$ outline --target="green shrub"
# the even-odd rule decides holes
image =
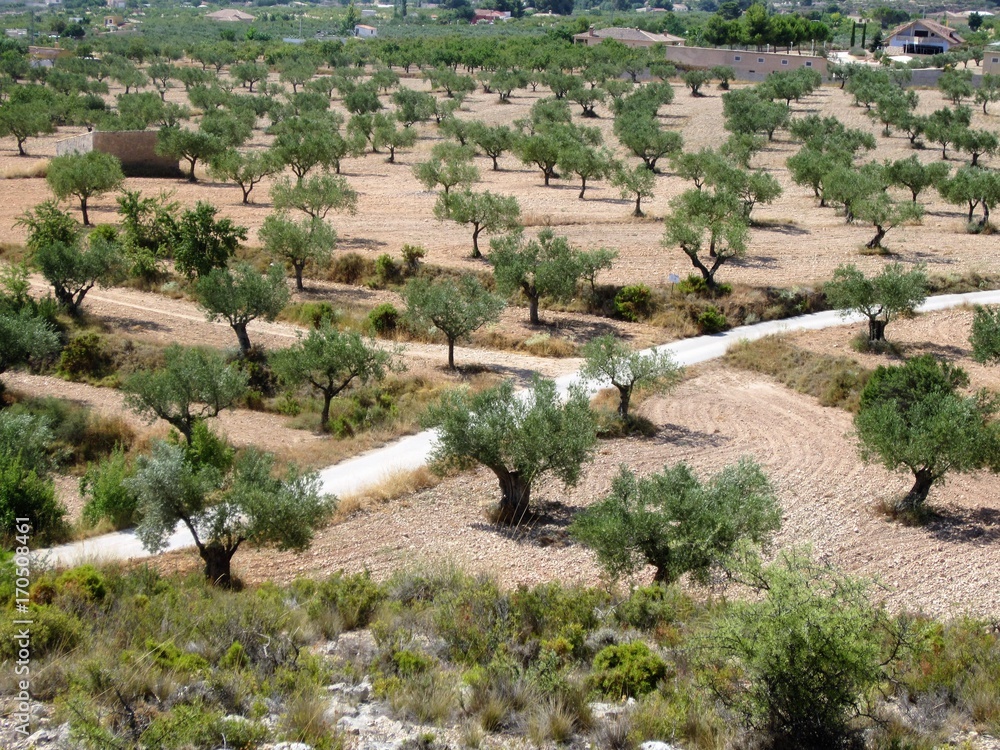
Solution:
[[[218,711],[199,704],[177,706],[167,713],[157,716],[142,734],[142,746],[167,750],[186,750],[190,748],[208,748],[224,747],[236,750],[249,750],[258,746],[268,738],[268,728],[259,722],[224,716]]]
[[[371,621],[377,608],[385,598],[386,594],[383,588],[372,580],[368,572],[350,575],[338,571],[319,584],[315,600],[310,604],[309,615],[315,617],[325,610],[333,610],[338,617],[343,630],[352,630],[367,626]]]
[[[380,389],[368,387],[355,391],[334,401],[331,406],[329,425],[331,433],[340,439],[352,437],[360,432],[385,424],[394,418],[398,412],[393,394]]]
[[[376,258],[374,267],[377,279],[380,285],[386,285],[398,281],[401,275],[400,270],[395,260],[388,254],[381,254]]]
[[[68,536],[68,527],[65,522],[66,508],[56,500],[53,482],[41,477],[33,470],[27,468],[20,456],[11,458],[0,456],[0,530],[0,541],[9,546],[17,518],[27,518],[32,528],[29,543],[33,546],[62,541]]]
[[[712,334],[720,332],[728,328],[728,322],[725,315],[713,305],[710,305],[699,314],[696,320],[700,334]]]
[[[486,664],[503,652],[514,634],[514,624],[510,615],[510,600],[494,580],[486,578],[466,578],[459,585],[445,591],[435,600],[434,623],[438,634],[447,644],[450,656],[455,661],[466,665]]]
[[[809,559],[807,555],[794,551],[780,554],[779,561],[758,572],[762,597],[732,603],[706,632],[705,677],[714,693],[752,728],[764,729],[774,746],[814,749],[843,747],[852,734],[851,720],[865,710],[869,691],[891,679],[899,658],[907,652],[902,622],[871,602],[869,585]]]
[[[522,586],[510,596],[512,615],[516,622],[521,639],[526,640],[530,637],[548,638],[567,634],[576,627],[580,633],[572,640],[578,641],[573,647],[581,646],[586,633],[597,627],[599,623],[597,609],[607,604],[607,598],[599,589],[576,587],[568,587],[554,582],[536,586],[530,589]]]
[[[146,656],[159,666],[179,672],[197,672],[207,669],[209,665],[206,659],[196,654],[183,652],[171,641],[157,642],[148,638],[145,644]]]
[[[70,595],[93,602],[103,600],[107,593],[107,589],[104,577],[92,565],[84,565],[68,570],[60,575],[55,582],[56,589],[60,595]]]
[[[28,399],[18,403],[8,409],[11,414],[29,414],[46,418],[52,432],[51,454],[59,460],[79,465],[105,457],[117,447],[130,448],[135,438],[134,432],[124,420],[116,418],[106,418],[93,412],[90,408],[61,399],[50,397]]]
[[[672,623],[689,615],[693,606],[691,600],[675,585],[654,584],[635,588],[627,599],[620,603],[615,609],[615,616],[618,622],[625,626],[643,630],[651,630],[665,623]]]
[[[330,302],[324,301],[317,302],[308,301],[287,306],[281,315],[282,318],[312,328],[319,328],[325,319],[333,324],[337,324],[343,316]]]
[[[103,338],[95,333],[85,333],[72,338],[63,350],[59,360],[58,369],[60,373],[73,379],[82,379],[86,378],[101,379],[113,373],[115,363],[104,342]]]
[[[137,521],[138,495],[124,482],[134,474],[133,469],[121,448],[116,448],[108,458],[101,462],[89,464],[86,473],[80,482],[80,493],[87,499],[83,511],[83,520],[93,526],[105,518],[118,530],[134,525]]]
[[[595,656],[590,681],[593,688],[610,698],[638,697],[654,691],[659,681],[666,677],[668,672],[666,663],[658,656],[642,641],[635,641],[631,643],[609,646],[603,649]]]
[[[692,274],[676,284],[676,290],[677,292],[683,295],[709,296],[713,294],[716,296],[726,296],[732,293],[732,286],[727,283],[719,283],[713,293],[709,287],[703,276]]]
[[[374,272],[374,265],[372,261],[356,253],[346,253],[346,254],[335,257],[330,266],[328,277],[331,281],[347,284],[356,284]]]
[[[249,659],[243,646],[239,641],[235,641],[219,661],[219,667],[223,669],[232,670],[238,670],[246,668],[250,663]]]
[[[396,672],[402,676],[406,677],[427,671],[434,665],[434,660],[430,657],[424,654],[406,649],[394,652],[392,659]]]
[[[615,311],[620,318],[628,321],[637,322],[650,316],[653,310],[652,293],[646,285],[639,284],[624,287],[617,293],[614,299]]]
[[[411,275],[416,273],[418,269],[420,261],[426,256],[426,250],[422,247],[408,244],[404,244],[402,248],[402,258],[405,265],[406,272]]]
[[[32,621],[30,650],[32,658],[37,659],[53,654],[68,653],[78,647],[82,641],[84,628],[79,618],[54,606],[39,605],[33,603],[28,605],[28,612],[18,614],[23,615],[23,619]],[[19,644],[15,640],[15,636],[23,626],[16,626],[12,617],[0,618],[0,660],[14,659],[17,655]]]
[[[379,335],[389,335],[396,331],[401,317],[399,311],[390,303],[382,303],[374,308],[368,315],[368,324],[373,331]]]

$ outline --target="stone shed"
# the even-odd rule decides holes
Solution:
[[[131,177],[183,177],[177,160],[156,154],[157,133],[153,131],[92,131],[80,135],[62,139],[56,143],[56,155],[64,155],[70,153],[86,153],[94,150],[116,156],[121,162],[124,175]]]

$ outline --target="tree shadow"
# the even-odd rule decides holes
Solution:
[[[960,508],[950,507],[943,509],[934,509],[932,517],[923,528],[929,534],[942,541],[974,545],[992,545],[1000,541],[1000,509],[983,507],[973,508]]]
[[[755,221],[750,224],[752,228],[767,232],[790,236],[799,236],[811,234],[809,230],[791,224],[783,223],[765,221]]]
[[[380,248],[388,246],[386,242],[368,238],[351,237],[346,239],[342,238],[338,239],[338,249],[375,251]]]
[[[729,261],[733,266],[745,268],[774,269],[778,267],[778,259],[772,256],[745,256],[747,257],[734,259]]]
[[[732,438],[717,433],[709,433],[673,424],[667,424],[660,427],[655,436],[651,440],[664,445],[670,445],[688,448],[719,448],[729,443]]]
[[[509,525],[482,521],[471,524],[473,529],[505,538],[520,544],[524,544],[542,548],[553,547],[558,548],[570,546],[574,544],[567,530],[578,510],[558,501],[543,501],[536,504],[518,523]]]
[[[939,344],[932,342],[914,342],[906,344],[904,348],[904,353],[914,351],[924,354],[928,353],[933,355],[936,359],[953,360],[957,360],[969,356],[970,350],[960,346],[944,344]]]
[[[169,331],[170,328],[155,321],[127,316],[117,315],[101,315],[101,322],[107,325],[114,329],[119,329],[131,333],[145,333]]]

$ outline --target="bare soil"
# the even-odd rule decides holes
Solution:
[[[702,367],[670,397],[647,400],[640,410],[659,427],[656,437],[603,442],[578,487],[567,491],[548,481],[535,490],[543,508],[539,518],[513,531],[492,526],[482,512],[498,495],[496,481],[487,470],[468,472],[320,531],[312,548],[302,555],[246,550],[235,559],[236,572],[249,582],[368,569],[381,579],[399,567],[450,562],[493,574],[510,585],[553,580],[596,584],[601,579],[590,552],[569,542],[564,529],[574,511],[604,496],[620,463],[646,474],[683,459],[705,476],[746,455],[753,455],[773,477],[785,512],[779,547],[810,543],[818,557],[886,584],[892,603],[938,615],[1000,616],[994,585],[1000,573],[1000,493],[994,477],[956,476],[930,496],[939,517],[921,529],[888,521],[874,510],[878,500],[906,491],[907,478],[861,462],[851,435],[851,417],[765,379],[716,365]],[[592,185],[581,202],[574,179],[543,187],[540,175],[506,154],[497,173],[486,158],[477,159],[483,178],[478,188],[517,196],[528,228],[552,226],[582,248],[617,247],[621,258],[605,280],[621,283],[665,284],[671,272],[683,276],[693,270],[679,250],[661,247],[662,219],[669,200],[688,186],[667,171],[657,177],[655,198],[646,202],[649,218],[632,219],[631,204],[604,182]],[[873,233],[866,226],[848,225],[832,208],[818,208],[810,191],[792,184],[783,163],[799,147],[781,134],[754,163],[773,172],[786,191],[774,206],[758,207],[748,259],[720,271],[720,280],[775,286],[812,285],[829,277],[836,266],[851,261],[869,273],[882,267],[887,259],[858,252]],[[433,125],[424,125],[417,148],[387,165],[384,154],[345,160],[343,173],[361,197],[356,216],[333,216],[342,251],[399,256],[403,244],[423,244],[432,263],[482,271],[484,262],[470,260],[471,234],[463,227],[433,219],[435,196],[417,183],[410,169],[440,139]],[[126,289],[93,290],[85,309],[130,336],[231,348],[235,339],[225,325],[208,323],[192,303]],[[896,229],[886,238],[898,261],[926,263],[931,273],[995,272],[996,238],[964,234],[964,212],[928,192],[923,223]],[[925,350],[959,361],[971,371],[974,383],[997,387],[995,371],[968,363],[968,311],[950,311],[892,324],[887,333],[910,354]],[[200,182],[130,179],[127,186],[151,195],[167,189],[185,206],[204,199],[255,234],[268,212],[268,182],[255,188],[255,205],[242,206],[238,188],[210,182],[199,168]],[[283,417],[238,410],[220,417],[219,426],[235,443],[312,455],[319,437],[289,428]],[[664,109],[663,122],[682,131],[687,149],[718,145],[724,138],[719,90],[695,99],[678,85],[676,102]],[[535,370],[551,377],[574,370],[580,363],[463,347],[456,358],[523,381]],[[15,219],[50,194],[43,179],[0,181],[0,242],[21,243],[26,235]],[[73,398],[112,415],[123,413],[118,392],[9,372],[5,382],[21,391]],[[544,318],[580,342],[611,327],[640,345],[662,342],[662,334],[650,326],[614,324],[583,315],[546,312]],[[793,108],[797,114],[837,115],[849,126],[881,132],[837,87],[826,86]],[[505,106],[480,91],[470,96],[459,117],[506,123],[525,116],[538,94],[520,92]],[[328,299],[336,305],[397,300],[391,293],[313,282],[302,299]],[[0,172],[27,169],[34,159],[53,156],[57,139],[75,132],[65,128],[56,136],[29,140],[30,157],[16,157],[11,139],[0,141]],[[845,355],[856,327],[794,335],[798,344]],[[441,372],[443,346],[407,343],[404,357],[411,370]],[[912,152],[905,137],[880,138],[872,159],[896,159],[915,153],[926,162],[941,158],[934,148]],[[292,325],[253,324],[250,335],[269,348],[288,346],[300,331]],[[524,324],[524,309],[507,310],[497,330],[519,338],[540,331]],[[94,200],[91,215],[96,222],[117,222],[113,196]],[[157,566],[195,570],[198,557],[183,551],[159,558]],[[601,129],[612,145],[610,111],[599,107],[600,119],[581,122]],[[944,106],[938,91],[920,91],[922,113]],[[974,113],[974,126],[997,129],[998,118]],[[59,494],[79,508],[68,479]],[[871,367],[886,359],[854,354]],[[257,133],[252,146],[265,146],[269,138]],[[426,89],[426,83],[407,78],[405,85]]]

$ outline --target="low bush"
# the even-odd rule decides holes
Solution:
[[[402,277],[401,269],[397,263],[388,253],[377,256],[374,265],[375,276],[378,285],[383,287],[393,283],[397,283]]]
[[[329,266],[326,275],[326,279],[339,283],[350,284],[357,284],[374,274],[375,270],[374,262],[356,253],[347,253],[335,257]]]
[[[377,608],[386,596],[384,589],[373,581],[369,573],[349,575],[339,571],[318,585],[314,601],[310,604],[309,615],[314,618],[322,613],[331,611],[336,615],[343,630],[352,630],[364,627],[370,623]]]
[[[104,461],[89,464],[86,472],[80,483],[80,492],[86,499],[82,516],[86,523],[93,526],[106,518],[116,530],[132,526],[137,522],[138,494],[124,482],[135,473],[123,450],[119,446]]]
[[[377,335],[384,336],[390,335],[396,331],[399,325],[401,319],[401,315],[395,306],[390,303],[382,303],[375,307],[368,315],[368,323],[370,327]]]
[[[649,288],[641,283],[637,285],[626,286],[619,290],[615,296],[614,301],[615,310],[618,316],[626,321],[636,322],[648,318],[652,313],[653,309],[652,294]]]
[[[642,696],[655,690],[658,682],[666,677],[668,673],[667,664],[642,641],[635,641],[625,644],[608,646],[595,655],[590,682],[594,689],[611,698],[617,699]]]
[[[700,334],[713,334],[726,330],[729,326],[726,316],[712,304],[700,313],[696,321]]]
[[[116,371],[114,359],[106,347],[104,338],[95,333],[85,333],[72,338],[63,350],[58,365],[58,371],[65,376],[73,380],[101,380]]]
[[[319,328],[323,321],[327,320],[336,326],[340,321],[343,315],[327,301],[314,302],[308,301],[287,306],[281,313],[281,319],[312,328]]]

